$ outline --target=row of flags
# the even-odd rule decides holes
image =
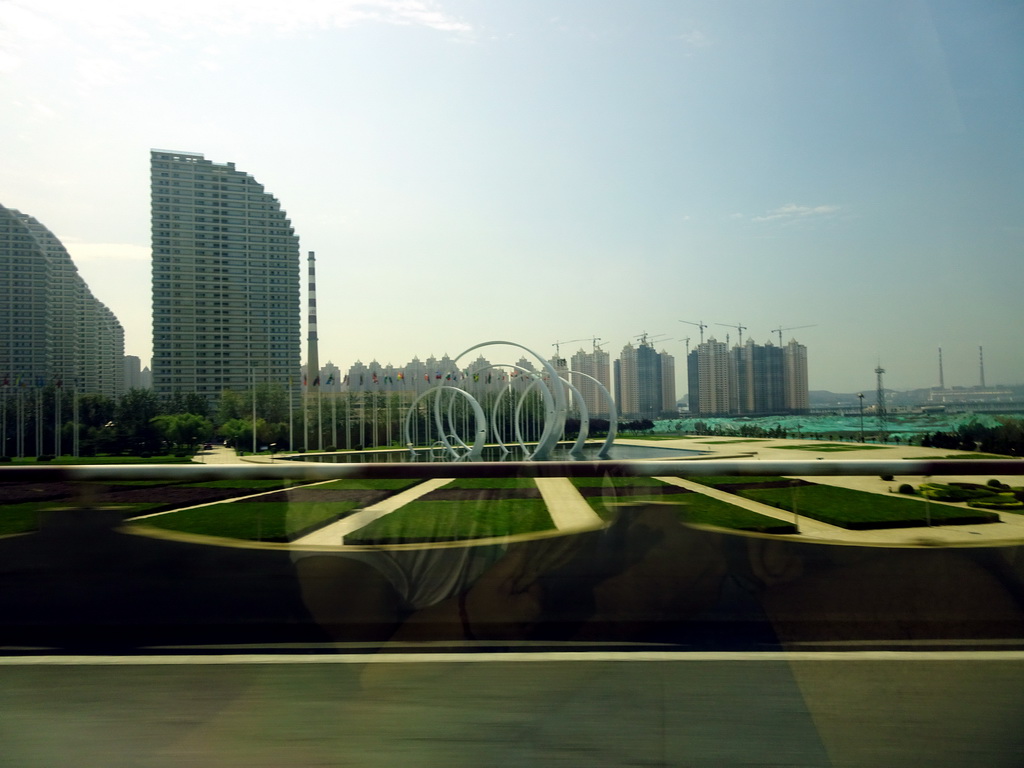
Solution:
[[[495,381],[506,381],[522,374],[516,369],[507,376],[503,373],[494,374],[488,373],[483,377],[478,372],[471,375],[461,374],[461,380],[465,381],[470,379],[474,382],[484,381],[489,384]],[[392,384],[404,381],[406,377],[403,371],[398,371],[395,376],[388,374],[381,376],[376,372],[370,373],[370,383],[375,384]],[[460,381],[460,374],[456,372],[443,373],[439,371],[434,374],[434,381]],[[335,377],[332,373],[327,379],[326,385],[331,387],[335,382]],[[361,386],[365,384],[365,374],[359,374],[357,383]],[[350,382],[350,375],[345,375],[341,383],[345,386],[355,382]],[[316,376],[311,386],[316,387],[321,386],[320,376]],[[428,372],[423,374],[424,381],[430,382],[431,377]],[[307,386],[307,377],[303,376],[303,387]]]

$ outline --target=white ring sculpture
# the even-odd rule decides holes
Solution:
[[[514,424],[516,439],[528,460],[549,460],[564,430],[568,411],[567,391],[574,393],[580,408],[580,431],[569,455],[581,459],[583,447],[589,433],[589,413],[580,393],[570,381],[559,377],[552,364],[527,347],[509,341],[489,341],[472,346],[452,360],[453,370],[458,371],[458,361],[468,354],[484,347],[497,345],[512,346],[527,352],[540,362],[546,376],[514,364],[491,365],[473,372],[478,376],[483,371],[496,368],[510,368],[524,373],[531,379],[515,407]],[[437,443],[443,446],[446,453],[455,461],[480,459],[489,429],[487,419],[478,401],[467,390],[441,383],[425,391],[416,398],[408,410],[404,427],[405,442],[413,450],[410,429],[411,421],[419,403],[429,395],[434,394],[433,418],[439,435]],[[533,452],[529,453],[521,429],[522,409],[529,391],[539,386],[545,412],[544,428]],[[454,394],[448,405],[447,426],[442,415],[442,403],[446,389],[459,394],[468,400],[473,411],[476,425],[473,447],[468,446],[458,434],[452,411],[455,400]],[[609,428],[606,440],[598,454],[599,458],[607,458],[616,433],[617,414],[614,402],[608,390],[595,378],[581,372],[570,371],[597,384],[609,407]],[[492,425],[497,424],[498,407],[506,391],[511,391],[511,383],[499,392],[492,409]],[[494,436],[504,454],[509,452],[495,429]],[[463,450],[461,456],[453,441]]]

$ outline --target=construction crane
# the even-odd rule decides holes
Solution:
[[[684,338],[680,338],[677,340],[681,340],[685,342],[686,348],[686,354],[688,357],[689,353],[689,344],[691,339],[690,337],[686,337]]]
[[[780,327],[771,331],[778,334],[779,342],[779,346],[781,347],[783,343],[782,340],[782,333],[785,331],[805,328],[812,327],[816,327],[816,324],[811,324],[809,325],[805,325],[789,327]]]
[[[742,346],[743,342],[743,331],[747,329],[747,327],[738,324],[734,325],[720,323],[716,323],[716,324],[732,328],[737,328],[739,332],[739,345]]]
[[[699,328],[700,334],[700,343],[703,344],[704,342],[704,331],[708,326],[701,321],[695,323],[690,321],[679,320],[679,322],[695,326]]]
[[[562,359],[560,352],[560,345],[584,341],[592,341],[594,349],[595,351],[598,347],[598,342],[601,341],[600,337],[590,337],[568,340],[556,341],[553,345],[556,349],[556,358]]]
[[[664,340],[670,337],[664,334],[653,336],[646,332],[646,331],[633,337],[640,341],[641,345],[646,345],[653,346],[653,342]]]

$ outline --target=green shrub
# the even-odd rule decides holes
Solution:
[[[937,501],[954,502],[962,502],[989,497],[993,494],[991,489],[976,484],[960,483],[924,483],[919,486],[919,493],[926,498]]]
[[[993,478],[988,480],[986,484],[988,487],[997,488],[1002,488],[1007,487],[1002,484],[998,479]]]
[[[41,454],[36,457],[36,462],[47,462],[52,461],[55,457],[49,454]]]
[[[1013,494],[998,494],[993,496],[972,500],[967,503],[967,507],[986,509],[998,511],[1003,510],[1011,511],[1020,509],[1024,509],[1024,502],[1014,498]]]
[[[888,482],[893,480],[894,476],[890,474],[884,474],[879,477],[884,481]]]
[[[909,484],[905,483],[900,485],[898,489],[898,493],[906,495],[914,495],[915,491],[914,487]]]

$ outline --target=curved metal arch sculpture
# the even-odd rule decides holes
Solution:
[[[478,401],[467,392],[457,387],[442,384],[431,388],[420,394],[414,401],[407,412],[404,428],[404,436],[407,445],[412,446],[410,427],[411,420],[416,411],[416,406],[429,395],[435,394],[434,409],[434,419],[439,432],[439,441],[451,458],[458,461],[467,458],[472,461],[479,460],[486,443],[487,429],[487,421],[483,410]],[[442,390],[449,390],[467,398],[473,411],[476,422],[476,434],[473,446],[468,446],[454,431],[452,435],[461,446],[467,451],[461,457],[447,437],[440,411],[440,406],[442,395]]]
[[[617,434],[617,421],[618,417],[616,405],[610,393],[604,385],[596,378],[588,374],[578,371],[569,371],[569,374],[583,377],[596,384],[603,396],[607,404],[609,411],[609,425],[607,437],[601,449],[598,453],[599,458],[607,458],[611,447]],[[583,400],[580,395],[580,403],[583,404]],[[583,418],[581,416],[581,432]],[[589,428],[589,413],[588,415],[588,430]],[[575,394],[579,395],[578,390]]]
[[[482,371],[510,368],[523,373],[531,379],[516,404],[513,422],[516,439],[527,460],[549,460],[565,427],[570,392],[576,397],[580,408],[580,432],[569,454],[578,459],[583,458],[583,446],[589,434],[589,412],[579,391],[568,379],[560,377],[552,364],[528,347],[514,342],[495,340],[473,345],[451,360],[454,371],[458,373],[458,362],[469,353],[490,346],[511,346],[526,352],[540,362],[543,373],[514,364],[490,364],[473,372],[477,379]],[[500,390],[493,406],[489,424],[479,402],[465,389],[447,384],[440,384],[425,391],[415,398],[407,413],[404,428],[405,443],[413,450],[410,428],[412,419],[420,402],[433,394],[433,419],[438,432],[437,444],[455,461],[480,459],[488,432],[498,423],[498,409],[505,394],[513,392],[511,382]],[[522,411],[528,392],[538,387],[544,406],[544,426],[534,451],[530,454],[522,434]],[[455,393],[465,398],[472,408],[476,425],[472,448],[459,436],[452,412],[456,399]],[[599,458],[606,458],[616,435],[617,413],[613,399],[602,383],[590,375],[576,371],[569,371],[595,383],[608,403],[610,418],[608,435],[598,454]],[[449,389],[453,394],[448,403],[447,426],[452,428],[449,435],[442,411],[444,396]],[[509,453],[498,431],[494,429],[494,435],[504,454]],[[452,441],[464,450],[461,454]]]
[[[535,460],[548,460],[561,434],[567,413],[567,402],[564,388],[559,386],[553,388],[553,407],[546,415],[545,428],[534,452],[529,458]],[[530,348],[518,343],[498,340],[479,343],[469,348],[453,359],[452,364],[457,367],[458,362],[466,355],[483,347],[500,345],[518,348],[530,354],[540,362],[551,381],[562,381],[553,366]]]

